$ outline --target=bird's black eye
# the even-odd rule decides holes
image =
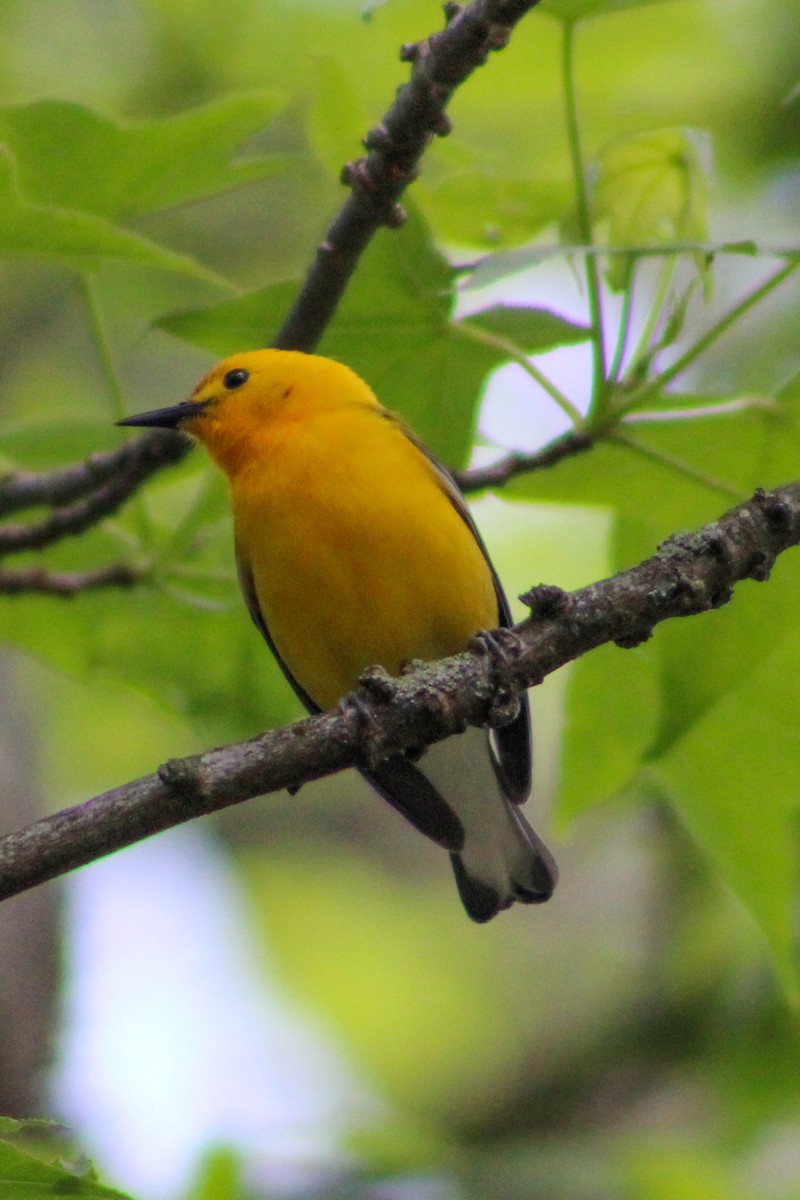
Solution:
[[[233,390],[243,385],[249,378],[249,372],[242,368],[236,368],[227,372],[223,380],[224,386],[229,390]]]

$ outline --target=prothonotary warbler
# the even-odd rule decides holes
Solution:
[[[462,651],[476,632],[510,624],[509,606],[465,503],[454,482],[397,417],[382,407],[369,387],[346,366],[323,357],[293,351],[261,350],[234,355],[215,366],[185,402],[125,419],[121,425],[178,428],[202,442],[229,480],[239,579],[251,615],[302,702],[312,713],[331,708],[356,688],[363,669],[378,664],[394,675],[408,659],[432,660]],[[428,749],[418,762],[399,755],[364,773],[373,786],[421,832],[449,851],[461,900],[473,921],[484,922],[514,902],[543,902],[551,896],[558,875],[552,855],[518,811],[531,789],[530,715],[524,699],[516,719],[491,733],[474,727]]]

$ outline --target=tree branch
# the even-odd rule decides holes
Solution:
[[[562,459],[582,453],[590,449],[598,439],[599,434],[581,430],[570,430],[557,437],[540,449],[532,453],[510,452],[493,464],[470,468],[454,473],[454,477],[461,491],[466,494],[492,487],[499,487],[518,475],[533,472],[553,465]]]
[[[754,497],[695,533],[670,537],[654,556],[632,569],[569,594],[556,587],[536,586],[524,598],[532,610],[530,618],[503,636],[499,644],[477,637],[468,652],[433,664],[417,665],[404,677],[394,680],[375,667],[362,677],[362,705],[345,705],[343,711],[323,714],[243,742],[163,765],[156,774],[139,779],[0,839],[0,898],[8,897],[174,825],[249,798],[301,784],[348,767],[374,765],[390,754],[440,740],[470,724],[501,723],[515,712],[518,694],[561,666],[606,642],[633,648],[649,638],[655,625],[669,618],[699,614],[727,603],[740,579],[766,580],[777,555],[800,542],[800,481]]]
[[[22,568],[15,570],[0,569],[0,594],[13,595],[23,593],[35,593],[70,598],[82,592],[111,586],[124,588],[131,587],[142,580],[146,573],[127,563],[115,563],[99,569],[83,572],[52,572],[39,567]]]
[[[397,227],[405,219],[397,200],[416,176],[419,160],[433,137],[446,135],[451,127],[444,111],[453,93],[492,52],[505,47],[516,23],[540,0],[474,0],[471,5],[445,4],[446,28],[420,42],[402,47],[401,58],[413,64],[411,76],[381,121],[363,138],[368,154],[343,168],[343,179],[352,189],[319,248],[295,304],[272,344],[277,348],[313,351],[333,315],[362,253],[380,226]],[[38,523],[0,527],[0,555],[41,548],[65,536],[81,533],[114,511],[159,467],[183,460],[192,444],[173,434],[154,430],[110,455],[94,455],[84,463],[43,474],[19,472],[0,479],[0,516],[38,505],[50,505],[56,511]]]
[[[37,473],[22,471],[12,472],[0,477],[0,516],[6,516],[14,512],[37,506],[61,506],[84,497],[116,476],[122,475],[139,484],[162,466],[179,460],[186,451],[186,439],[169,431],[156,430],[135,441],[126,441],[119,449],[109,452],[93,454],[84,462],[47,472]]]
[[[445,4],[446,28],[422,41],[402,47],[401,58],[413,64],[411,76],[384,117],[363,139],[368,155],[346,165],[341,176],[352,191],[324,238],[296,302],[273,343],[277,348],[313,351],[334,313],[360,257],[372,236],[381,226],[398,227],[406,218],[397,202],[407,186],[416,178],[419,159],[434,136],[446,136],[452,127],[444,111],[455,89],[486,61],[490,52],[505,47],[516,24],[540,0],[475,0],[471,5]]]
[[[0,515],[42,505],[54,506],[53,511],[39,522],[0,525],[0,556],[32,549],[40,549],[64,537],[80,533],[118,509],[148,477],[165,465],[178,462],[185,456],[190,444],[182,435],[155,429],[143,438],[127,442],[117,451],[93,455],[82,463],[51,472],[39,473],[15,472],[0,479]]]

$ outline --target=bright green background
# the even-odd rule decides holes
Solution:
[[[515,910],[481,931],[465,922],[444,859],[343,777],[219,820],[257,927],[298,1003],[318,1010],[389,1103],[385,1126],[352,1130],[368,1197],[371,1178],[442,1172],[473,1198],[791,1197],[800,1189],[800,1160],[782,1170],[781,1138],[799,1135],[796,934],[800,564],[788,553],[767,585],[743,584],[728,609],[665,628],[635,652],[604,647],[534,695],[539,735],[537,822],[554,830],[563,884],[546,911]],[[342,191],[337,174],[406,75],[396,48],[437,28],[440,9],[428,0],[389,0],[361,20],[359,4],[266,0],[143,0],[98,6],[85,0],[22,0],[0,6],[0,378],[0,466],[44,470],[120,443],[115,417],[181,399],[216,355],[270,341]],[[533,311],[495,309],[473,319],[489,340],[453,318],[454,264],[509,251],[535,238],[577,240],[560,67],[563,19],[601,14],[577,29],[576,64],[581,131],[604,233],[619,241],[753,239],[762,247],[798,241],[796,65],[800,48],[800,5],[772,0],[677,0],[647,5],[549,0],[453,99],[454,135],[430,147],[404,230],[377,236],[320,348],[351,363],[454,469],[469,462],[487,373],[509,360],[503,337],[529,353],[585,341],[587,315],[555,316],[539,294]],[[69,602],[21,595],[0,606],[1,633],[28,674],[46,805],[54,810],[151,769],[162,760],[292,719],[297,706],[245,616],[235,589],[224,489],[199,453],[153,480],[115,519],[46,553],[47,566],[79,570],[122,558],[149,566],[152,582],[129,593],[94,593]],[[611,443],[508,486],[510,505],[475,508],[510,595],[542,580],[573,588],[637,561],[671,533],[711,519],[748,491],[799,476],[797,289],[790,284],[648,406],[669,410],[735,402],[728,415],[636,425],[639,450]],[[706,308],[691,295],[681,348],[776,266],[765,254],[718,258]],[[4,1148],[18,1175],[0,1178],[2,1200],[40,1194],[40,1171]],[[235,1171],[210,1160],[204,1196],[244,1196]],[[709,131],[716,167],[691,159],[685,128]]]

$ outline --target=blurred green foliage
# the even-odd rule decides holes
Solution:
[[[358,1166],[342,1195],[370,1197],[385,1179],[437,1175],[480,1200],[796,1196],[800,1186],[796,928],[800,564],[787,554],[767,586],[744,585],[723,611],[666,627],[636,652],[604,647],[537,692],[537,819],[550,803],[563,846],[561,891],[545,912],[513,911],[482,931],[465,923],[440,854],[341,778],[219,820],[237,858],[256,926],[302,1005],[315,1005],[388,1102],[386,1120],[351,1137]],[[514,361],[526,405],[560,404],[562,424],[577,417],[569,388],[529,377],[550,370],[548,351],[592,345],[592,451],[509,484],[504,505],[477,505],[490,547],[512,594],[542,580],[574,587],[637,561],[670,534],[708,520],[749,492],[799,475],[796,251],[800,221],[796,84],[800,7],[775,0],[547,0],[452,101],[453,135],[430,146],[403,231],[378,233],[320,349],[353,365],[454,469],[470,461],[490,371]],[[427,0],[394,0],[362,10],[360,0],[118,0],[20,0],[0,6],[0,354],[1,467],[46,470],[119,443],[114,418],[181,398],[215,355],[270,342],[341,193],[336,174],[406,75],[396,49],[436,28],[439,9]],[[46,551],[47,567],[81,571],[121,558],[145,569],[149,583],[131,592],[5,599],[0,609],[2,639],[52,669],[30,669],[39,699],[43,777],[53,809],[152,768],[158,760],[292,719],[298,707],[245,616],[236,591],[224,487],[195,454],[97,529]],[[248,1195],[235,1158],[220,1150],[199,1168],[194,1195],[209,1200]],[[581,289],[581,316],[537,282],[559,237]],[[565,126],[564,46],[573,49],[580,146]],[[582,208],[571,169],[579,156],[591,185]],[[610,247],[594,281],[588,234]],[[109,1194],[88,1181],[75,1194]]]
[[[81,1156],[71,1160],[64,1156],[63,1131],[57,1125],[41,1120],[19,1121],[0,1117],[0,1183],[4,1200],[27,1200],[36,1195],[69,1195],[81,1200],[126,1200],[122,1193],[100,1184],[92,1164]]]

